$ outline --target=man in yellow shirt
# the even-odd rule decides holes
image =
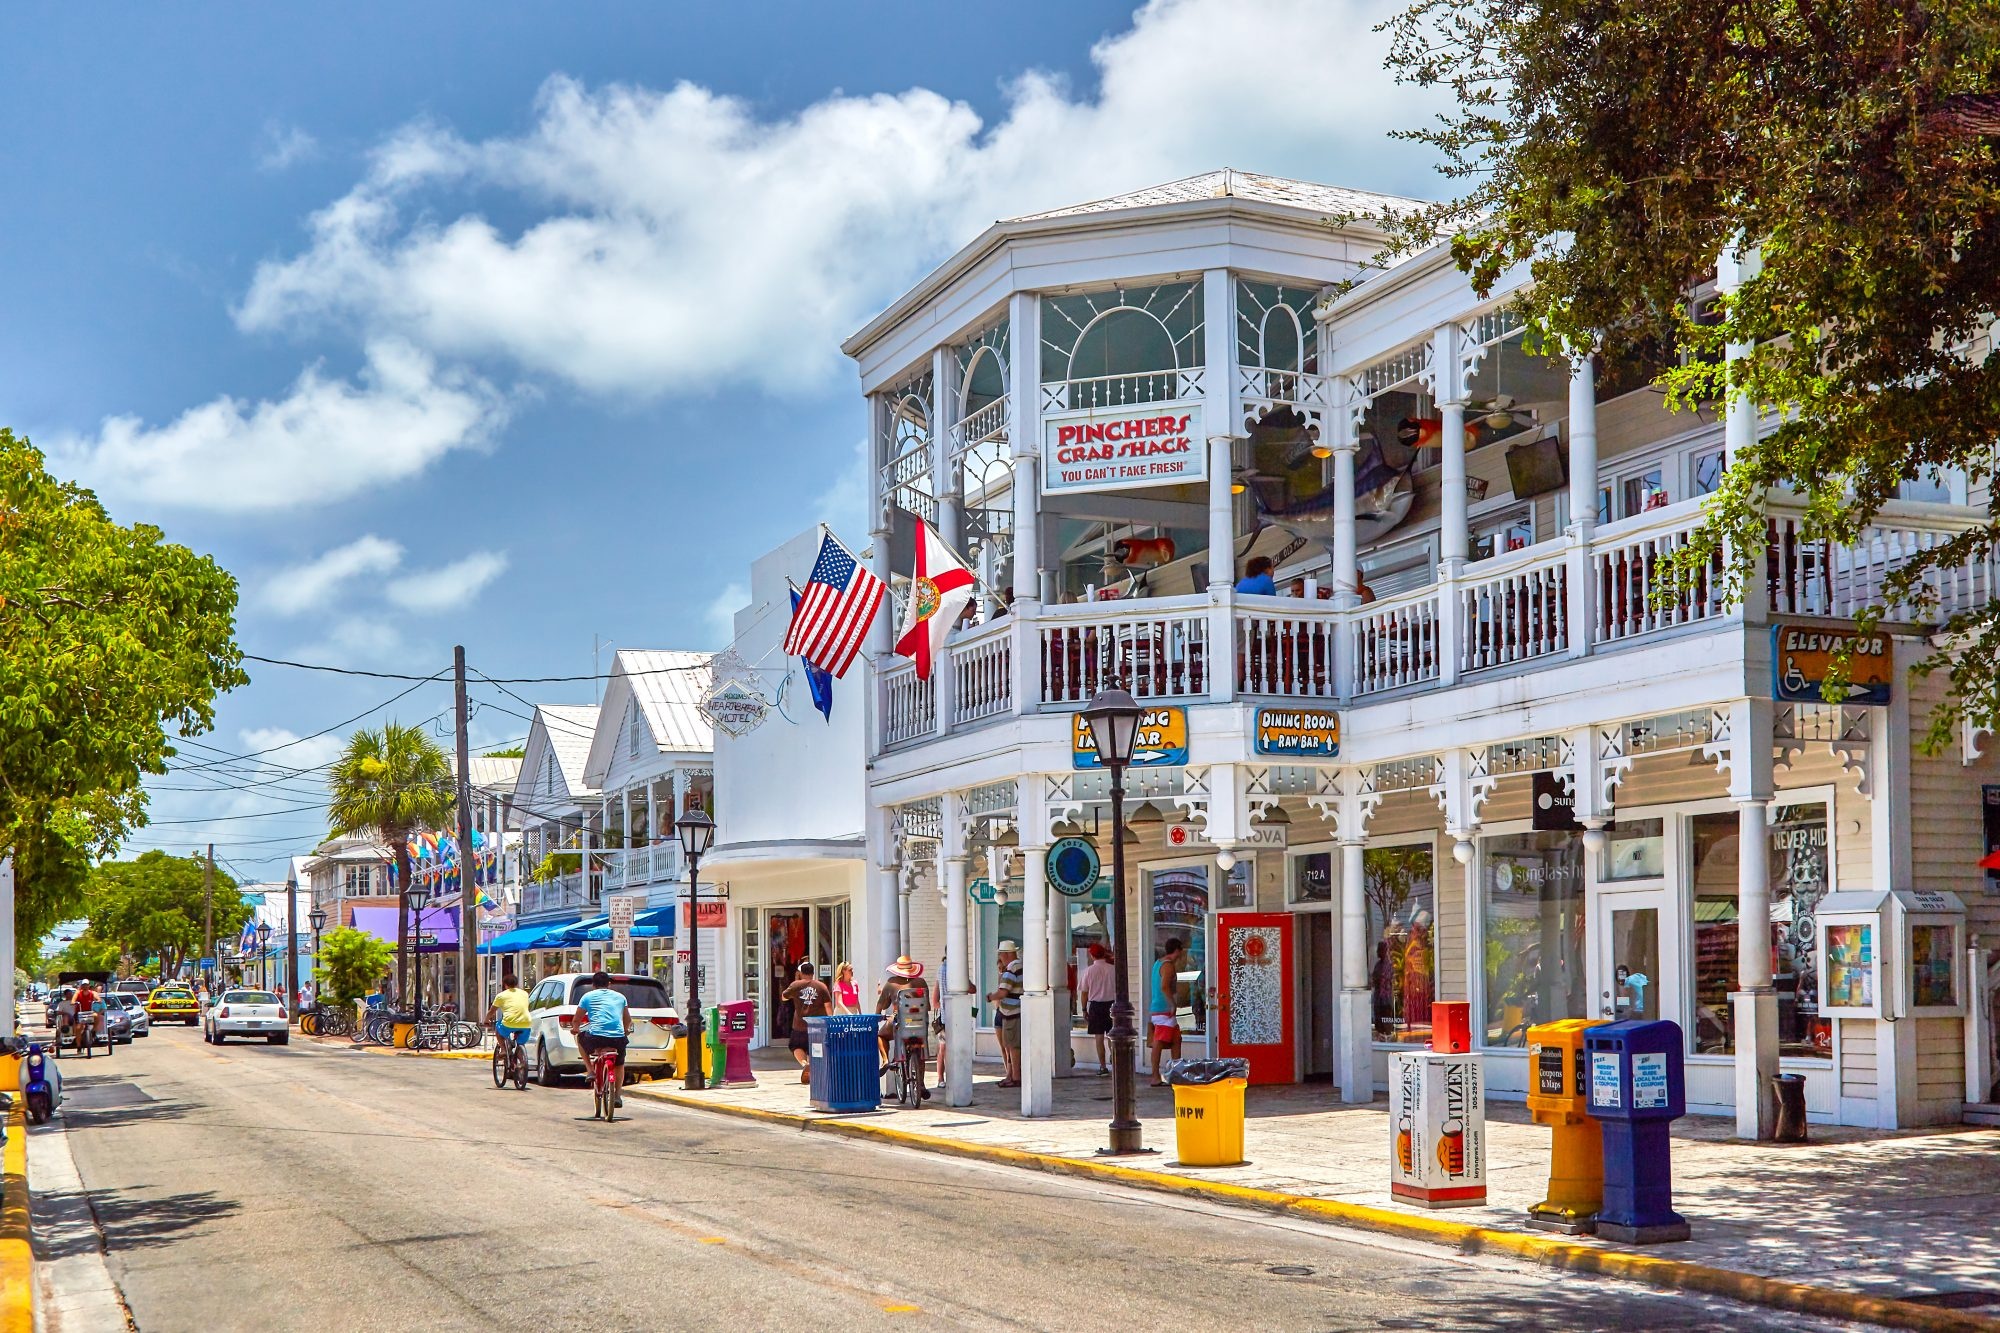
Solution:
[[[495,1023],[496,1040],[510,1041],[520,1048],[524,1048],[530,1030],[529,993],[520,987],[516,976],[511,972],[504,972],[501,979],[503,988],[496,994],[488,1011],[488,1020]]]

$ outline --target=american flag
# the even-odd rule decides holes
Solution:
[[[837,677],[842,677],[854,658],[886,594],[888,585],[858,564],[858,559],[823,527],[820,549],[784,641],[785,654],[799,656]]]

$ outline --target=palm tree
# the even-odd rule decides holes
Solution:
[[[455,785],[450,764],[443,750],[419,727],[405,727],[391,720],[379,730],[364,728],[355,731],[328,773],[331,835],[371,834],[390,848],[396,867],[399,896],[398,990],[406,1003],[409,996],[407,952],[408,928],[407,896],[413,871],[408,850],[409,838],[422,827],[446,828],[455,813]]]

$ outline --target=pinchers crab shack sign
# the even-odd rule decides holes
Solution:
[[[1046,420],[1043,452],[1043,492],[1084,492],[1199,482],[1207,479],[1206,449],[1197,435],[1198,414],[1170,404],[1152,404],[1095,411],[1088,416]]]

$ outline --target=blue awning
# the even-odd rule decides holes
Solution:
[[[476,951],[480,954],[502,954],[519,952],[541,947],[558,947],[562,942],[561,936],[564,931],[582,923],[542,923],[533,925],[518,927],[478,946]]]
[[[647,939],[658,938],[675,938],[678,905],[669,905],[636,915],[631,932],[633,938]],[[583,938],[593,941],[607,941],[613,936],[606,916],[596,923],[591,923]]]
[[[608,915],[600,915],[578,921],[558,930],[551,930],[551,943],[558,941],[564,944],[579,944],[589,938],[591,930],[601,926],[606,929],[608,939]]]

